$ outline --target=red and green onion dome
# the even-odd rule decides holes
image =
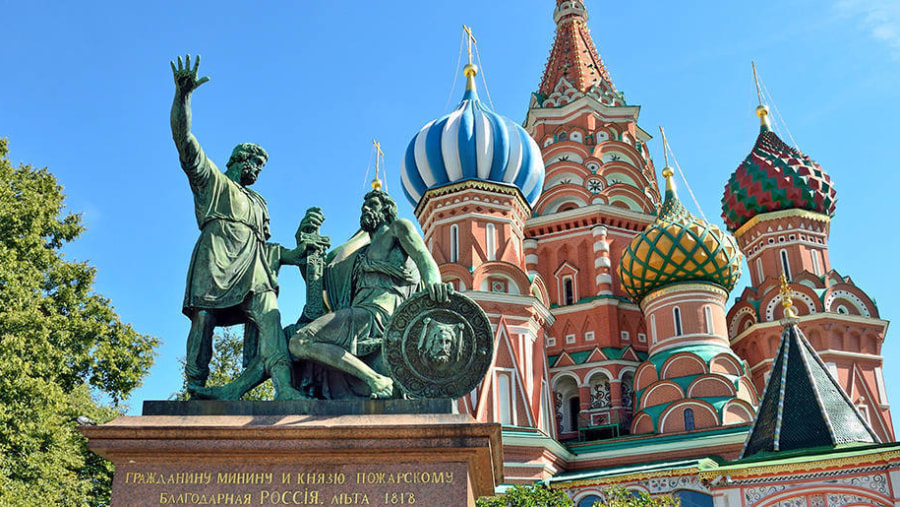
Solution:
[[[835,209],[836,193],[832,180],[815,161],[782,141],[772,130],[768,121],[768,110],[764,105],[756,109],[762,124],[755,147],[733,174],[726,185],[722,202],[722,216],[728,229],[733,233],[758,214],[790,209],[801,209],[833,217]]]
[[[656,220],[642,233],[634,237],[624,251],[618,269],[618,273],[623,288],[633,301],[639,302],[652,291],[670,284],[682,282],[710,282],[731,291],[740,277],[742,256],[735,240],[731,235],[717,227],[690,214],[678,200],[672,180],[672,170],[667,166],[663,171],[666,181],[666,196]]]

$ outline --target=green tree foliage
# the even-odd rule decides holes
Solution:
[[[603,490],[603,495],[606,500],[602,502],[595,503],[595,506],[634,507],[677,507],[681,505],[680,500],[668,495],[653,497],[644,492],[637,492],[629,491],[622,487],[611,487]]]
[[[226,328],[213,337],[213,358],[210,364],[210,374],[206,385],[213,386],[224,385],[233,381],[239,376],[242,370],[243,338],[242,328]],[[244,395],[242,399],[247,400],[274,400],[274,389],[269,379]],[[191,397],[187,392],[187,380],[184,375],[182,389],[173,396],[176,400],[187,400]],[[182,366],[185,360],[181,359]]]
[[[527,486],[515,486],[504,494],[500,496],[479,498],[476,502],[476,507],[567,507],[574,506],[574,502],[561,490],[552,489],[542,484],[534,484]],[[631,507],[680,507],[680,501],[668,495],[657,497],[652,497],[646,493],[629,491],[621,487],[611,487],[603,490],[604,501],[595,502],[594,506]]]
[[[80,415],[102,424],[122,412],[119,403],[138,387],[153,361],[153,349],[159,340],[136,333],[130,325],[122,323],[107,299],[91,291],[96,269],[85,263],[67,261],[59,250],[83,231],[79,216],[65,212],[63,190],[49,170],[10,165],[6,139],[0,139],[0,505],[101,505],[108,502],[113,466],[87,450],[85,440],[75,429]]]
[[[568,507],[574,505],[573,501],[561,490],[552,489],[542,484],[532,484],[534,485],[522,486],[516,485],[501,496],[479,498],[476,502],[476,507]]]

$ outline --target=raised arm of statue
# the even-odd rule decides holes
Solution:
[[[427,248],[414,226],[408,219],[397,219],[392,224],[392,231],[403,249],[415,263],[427,291],[431,299],[437,302],[446,302],[452,291],[452,285],[442,283],[439,268]]]
[[[170,62],[176,87],[175,95],[170,115],[170,120],[173,138],[179,153],[181,164],[186,171],[199,165],[198,158],[202,152],[198,142],[191,132],[191,113],[190,102],[193,91],[203,84],[209,81],[209,77],[197,78],[200,59],[199,54],[196,58],[192,69],[190,55],[186,55],[184,62],[179,55],[176,62]]]

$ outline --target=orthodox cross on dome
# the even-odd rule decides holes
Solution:
[[[758,76],[755,65],[755,62],[751,61],[751,64],[757,93],[758,99],[758,103],[761,107],[762,102],[760,86]]]
[[[372,141],[376,151],[376,159],[375,178],[371,181],[372,188],[376,190],[380,190],[382,186],[382,182],[379,177],[380,166],[379,163],[379,158],[383,159],[384,155],[383,151],[381,150],[380,143],[373,139]]]
[[[662,173],[666,181],[666,193],[673,192],[673,196],[675,191],[673,177],[674,173],[673,169],[669,166],[668,153],[668,145],[664,130],[662,126],[659,126],[663,144],[663,148],[665,163]]]
[[[467,46],[468,62],[464,67],[463,72],[467,79],[466,90],[475,90],[475,83],[474,78],[478,72],[478,67],[473,62],[473,45],[478,43],[477,42],[470,27],[466,25],[463,25],[463,29],[465,33]]]
[[[467,40],[468,65],[473,65],[473,58],[472,45],[477,43],[475,38],[470,27],[466,25],[463,25],[463,29],[466,34]]]
[[[763,104],[760,85],[755,63],[751,61],[751,62],[758,100],[758,106],[756,109],[756,113],[759,117],[761,122],[761,127],[771,131],[771,127],[768,116],[769,112],[768,107]]]

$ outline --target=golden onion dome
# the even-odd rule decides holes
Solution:
[[[740,278],[742,257],[734,237],[715,226],[690,214],[678,199],[672,179],[673,171],[667,166],[663,171],[666,182],[665,200],[655,221],[642,233],[634,237],[623,253],[618,271],[623,288],[634,301],[638,302],[655,289],[674,283],[703,281],[718,284],[729,292]]]

